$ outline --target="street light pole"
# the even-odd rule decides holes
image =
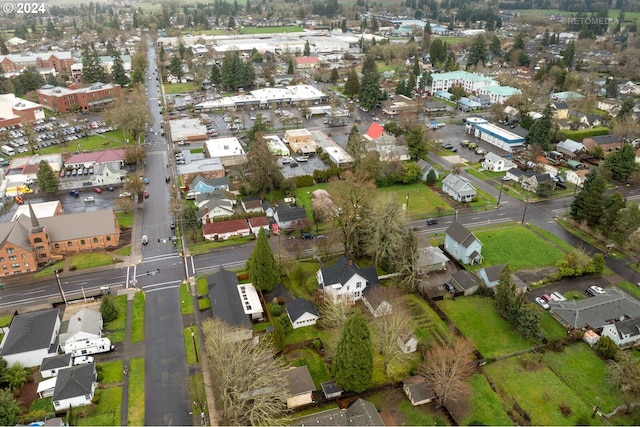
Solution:
[[[525,198],[525,204],[522,218],[521,223],[522,224],[524,224],[525,220],[526,213],[528,204],[528,200],[529,199]]]
[[[501,180],[501,185],[499,193],[499,197],[498,197],[496,209],[500,207],[501,196],[503,191],[504,180]]]
[[[199,363],[199,358],[198,354],[197,349],[195,338],[195,333],[191,327],[191,334],[194,350],[195,356],[196,358],[196,362]]]
[[[62,287],[57,269],[55,270],[54,271],[58,287],[65,305],[67,305],[67,300]]]

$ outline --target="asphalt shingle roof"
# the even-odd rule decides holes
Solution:
[[[51,341],[56,323],[56,319],[59,315],[59,309],[50,309],[48,310],[40,311],[22,314],[15,316],[12,321],[2,349],[0,351],[0,356],[15,354],[41,349],[48,349],[51,345]]]
[[[68,399],[79,396],[83,396],[91,393],[92,387],[97,378],[94,363],[90,363],[59,370],[52,399],[54,400],[61,400]]]
[[[478,240],[473,233],[457,221],[454,221],[449,227],[446,231],[446,234],[450,236],[453,240],[465,248],[469,246],[473,241]]]
[[[307,312],[316,316],[320,316],[316,308],[313,303],[309,301],[302,298],[297,298],[290,303],[285,306],[287,310],[291,319],[293,320],[297,319],[305,313]]]
[[[338,283],[343,284],[347,282],[353,275],[357,274],[363,277],[371,284],[378,284],[378,279],[374,267],[368,267],[361,269],[354,263],[349,261],[345,256],[341,256],[333,265],[321,269],[323,281],[325,285],[330,285]]]
[[[43,359],[40,367],[40,371],[43,371],[65,367],[69,367],[71,364],[72,353],[67,353],[65,354],[57,355],[49,357]]]
[[[208,278],[208,286],[209,294],[213,316],[234,327],[251,328],[252,326],[251,322],[245,313],[239,295],[237,287],[239,283],[236,274],[221,268],[218,272]]]

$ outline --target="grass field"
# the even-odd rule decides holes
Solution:
[[[164,90],[166,95],[172,95],[192,92],[197,91],[200,89],[195,83],[191,82],[187,83],[174,83],[172,84],[168,83],[164,84]]]
[[[382,194],[390,194],[403,206],[406,204],[408,196],[408,215],[412,218],[424,218],[436,215],[440,212],[449,211],[453,208],[436,193],[427,186],[421,183],[407,185],[386,187],[377,190]]]
[[[201,358],[201,353],[197,327],[187,327],[189,328],[184,328],[183,333],[184,343],[185,347],[187,364],[190,365],[195,365]],[[195,335],[192,338],[192,333]],[[195,342],[195,348],[193,347]]]
[[[438,302],[438,304],[465,337],[473,342],[484,358],[490,359],[529,348],[537,344],[532,340],[522,338],[515,333],[509,323],[498,314],[494,308],[492,299],[481,297],[466,297],[454,299],[446,299]]]
[[[133,223],[133,212],[131,211],[129,212],[117,212],[116,215],[119,227],[125,227],[127,228],[132,227]]]
[[[504,425],[506,426],[513,425],[513,422],[505,411],[503,405],[501,398],[492,390],[485,376],[481,374],[476,374],[469,380],[473,390],[473,394],[470,400],[472,411],[471,415],[463,422],[463,425],[490,425],[499,426]]]
[[[71,266],[78,270],[94,268],[113,264],[113,258],[110,254],[96,253],[83,253],[75,255],[71,258]]]
[[[145,393],[144,389],[145,375],[145,360],[142,358],[131,358],[129,361],[129,366],[128,401],[128,407],[127,424],[131,426],[140,426],[144,425],[145,411]]]
[[[415,294],[411,294],[403,296],[405,306],[407,307],[415,324],[415,328],[414,333],[421,343],[427,346],[434,346],[442,344],[448,340],[450,333],[449,327],[426,302]]]
[[[623,402],[616,390],[612,388],[607,379],[607,364],[584,341],[565,348],[562,353],[550,352],[545,353],[543,360],[546,365],[587,403],[594,406],[599,406],[603,412],[608,413]]]
[[[103,379],[102,383],[105,385],[113,384],[117,384],[123,380],[124,362],[121,360],[110,361],[101,363],[98,365],[102,367]]]
[[[293,365],[298,367],[301,366],[307,366],[316,387],[319,391],[321,388],[321,383],[332,379],[332,378],[324,362],[317,352],[309,348],[303,348],[294,351],[288,356],[294,356],[295,358]]]
[[[302,32],[304,29],[298,26],[283,26],[281,27],[249,27],[241,28],[240,31],[241,34],[258,34],[281,33],[285,33]]]
[[[145,340],[144,339],[144,334],[145,300],[145,294],[142,292],[137,292],[134,297],[133,302],[132,315],[132,319],[131,342],[133,343]]]
[[[530,425],[600,425],[599,420],[591,418],[592,408],[586,403],[566,384],[548,368],[542,364],[531,366],[523,367],[520,361],[524,357],[532,357],[527,355],[507,359],[487,365],[485,371],[490,380],[494,383],[501,397],[510,405],[514,400],[530,418]],[[564,404],[569,409],[570,415],[563,415],[559,407]]]
[[[484,258],[483,266],[490,266],[502,264],[508,264],[513,271],[535,268],[554,266],[564,255],[563,251],[554,244],[550,244],[527,227],[521,226],[502,228],[476,232],[476,236],[483,244],[482,254]],[[526,257],[521,251],[526,247]]]
[[[76,153],[78,150],[83,151],[99,151],[109,149],[119,148],[126,146],[122,132],[118,130],[113,131],[98,135],[93,135],[76,140],[43,148],[36,153],[41,154],[68,153]],[[30,151],[29,153],[25,153],[25,155],[30,155]]]
[[[0,317],[0,327],[8,327],[10,324],[13,317],[13,315],[8,315]]]
[[[190,285],[187,283],[181,284],[180,289],[181,308],[181,312],[183,315],[192,314],[194,313],[194,309],[193,300],[191,293]]]
[[[122,399],[122,387],[110,387],[112,388],[97,389],[96,394],[100,396],[97,405],[90,409],[80,408],[80,412],[88,411],[92,413],[86,416],[80,416],[77,421],[77,425],[82,426],[120,426],[120,419]]]
[[[565,328],[547,312],[544,312],[541,317],[540,327],[542,331],[544,337],[548,340],[553,340],[562,338],[566,337],[567,333]]]

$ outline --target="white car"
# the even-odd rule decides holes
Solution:
[[[95,362],[94,361],[94,357],[90,356],[81,356],[79,357],[75,357],[73,360],[73,366],[87,364]]]
[[[535,302],[543,308],[543,309],[548,310],[550,307],[546,301],[542,298],[540,297],[536,297],[535,300]]]

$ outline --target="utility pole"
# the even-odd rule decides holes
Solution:
[[[63,300],[66,306],[67,304],[67,300],[62,287],[57,269],[54,271],[56,278],[57,284]]]
[[[525,198],[525,204],[522,218],[521,223],[522,224],[524,224],[525,220],[526,213],[528,204],[528,198]]]
[[[501,185],[499,193],[499,197],[498,197],[496,209],[500,207],[501,196],[503,191],[504,180],[501,180]]]

